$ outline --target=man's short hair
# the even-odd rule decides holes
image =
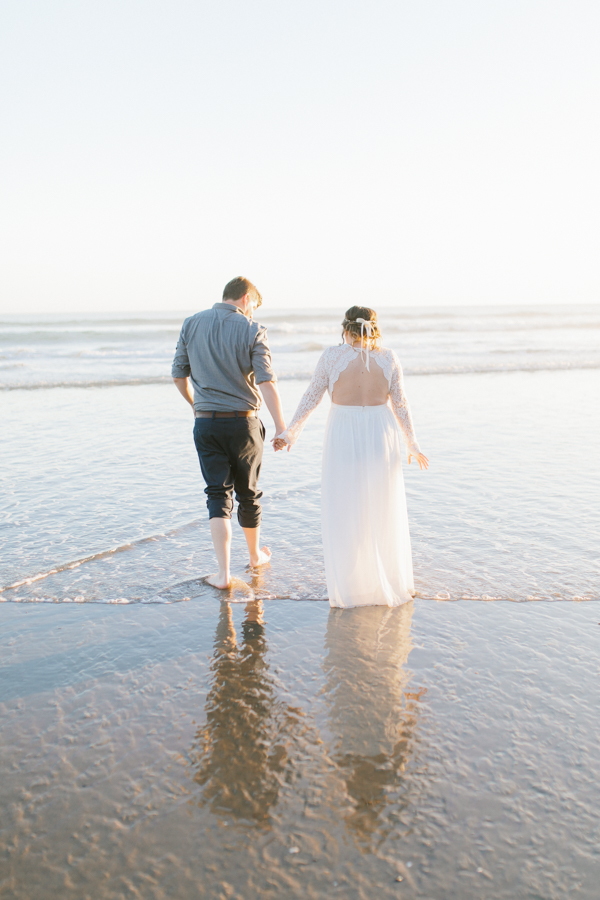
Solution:
[[[258,307],[262,304],[262,297],[255,286],[245,277],[239,276],[227,283],[223,291],[223,300],[231,300],[236,302],[247,294],[252,294],[256,299]]]

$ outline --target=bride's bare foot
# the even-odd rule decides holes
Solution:
[[[227,581],[218,574],[213,574],[205,577],[205,582],[210,585],[218,589],[223,590],[228,589],[231,585],[231,581]]]
[[[264,545],[258,552],[257,557],[251,557],[250,562],[250,566],[254,568],[264,565],[270,562],[271,557],[272,553],[268,547]]]

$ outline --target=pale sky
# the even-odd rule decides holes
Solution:
[[[1,312],[36,312],[192,309],[212,304],[230,278],[241,273],[255,281],[269,306],[402,305],[572,303],[600,302],[600,52],[600,3],[591,0],[212,0],[0,0]]]

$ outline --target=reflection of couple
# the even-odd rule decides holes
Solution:
[[[265,328],[252,320],[253,311],[262,303],[260,293],[247,279],[239,277],[225,285],[222,301],[184,321],[172,368],[175,383],[195,412],[194,438],[206,487],[211,533],[220,570],[206,581],[221,590],[230,586],[231,515],[234,491],[238,504],[238,519],[247,541],[251,567],[267,564],[272,556],[268,548],[259,548],[261,508],[258,484],[265,431],[257,415],[263,397],[275,424],[274,450],[289,448],[297,439],[308,416],[328,390],[332,400],[323,447],[322,492],[322,531],[328,594],[332,607],[351,607],[376,605],[399,606],[414,595],[410,542],[402,471],[400,435],[407,445],[409,464],[413,456],[423,470],[429,463],[418,447],[403,389],[401,364],[393,351],[382,347],[375,311],[362,306],[349,308],[342,323],[343,344],[325,350],[289,427],[285,428]],[[192,397],[188,377],[195,389]]]
[[[346,825],[357,837],[366,838],[382,829],[385,809],[390,803],[397,802],[394,794],[401,784],[406,763],[411,752],[416,722],[416,708],[406,691],[409,675],[405,667],[411,649],[410,630],[413,604],[405,604],[401,609],[373,608],[349,614],[334,610],[330,611],[327,627],[326,644],[327,653],[323,665],[326,677],[324,693],[328,705],[329,728],[332,734],[330,754],[344,780],[353,809],[346,817]]]
[[[362,839],[384,828],[384,812],[400,784],[406,760],[410,755],[415,724],[415,705],[406,699],[408,674],[404,668],[410,651],[411,603],[400,609],[370,608],[350,615],[332,609],[327,622],[324,695],[327,709],[327,731],[330,735],[325,754],[318,734],[304,721],[304,732],[317,755],[316,774],[320,785],[335,784],[321,778],[322,766],[334,761],[352,810],[345,818],[347,828]],[[211,665],[211,686],[206,701],[206,722],[198,731],[190,755],[195,781],[202,786],[202,799],[214,811],[265,825],[279,797],[289,764],[305,780],[316,763],[309,763],[310,747],[295,740],[304,718],[301,710],[291,707],[277,697],[277,687],[266,660],[267,650],[260,600],[248,603],[240,642],[235,633],[230,604],[222,603]],[[325,805],[336,804],[332,795],[322,798]]]
[[[211,665],[211,687],[206,700],[206,724],[199,729],[190,755],[195,771],[194,778],[203,788],[203,798],[214,810],[262,823],[268,818],[269,809],[278,801],[280,775],[287,762],[285,734],[298,718],[298,711],[283,704],[276,696],[276,686],[265,659],[267,649],[260,601],[253,601],[246,606],[246,617],[242,627],[242,642],[238,645],[230,605],[222,603]]]

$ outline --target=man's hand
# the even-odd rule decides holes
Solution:
[[[288,453],[291,448],[291,444],[287,443],[284,439],[276,436],[272,439],[271,443],[273,444],[275,452],[286,449],[287,448]]]
[[[193,395],[190,390],[189,383],[189,379],[187,378],[173,378],[176,387],[183,397],[190,405],[195,416]]]

